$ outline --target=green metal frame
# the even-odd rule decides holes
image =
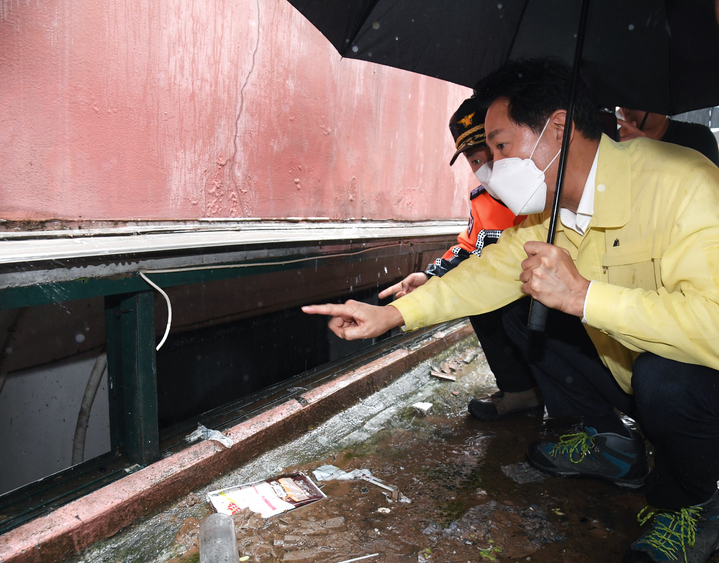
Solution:
[[[106,336],[110,393],[110,423],[112,448],[124,453],[130,462],[146,466],[160,458],[159,441],[156,360],[154,341],[154,292],[147,291],[138,293],[110,296],[105,298],[106,324]]]

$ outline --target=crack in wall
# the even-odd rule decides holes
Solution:
[[[252,54],[252,61],[251,66],[239,91],[240,104],[238,112],[236,116],[233,142],[234,146],[234,151],[228,160],[231,162],[230,173],[230,182],[234,191],[232,199],[236,200],[232,204],[239,203],[241,208],[240,213],[246,217],[250,215],[249,204],[243,196],[248,191],[242,188],[238,178],[239,174],[236,157],[239,151],[239,123],[244,111],[245,91],[252,76],[256,65],[256,58],[260,43],[261,31],[261,20],[260,1],[256,0],[257,18],[257,33],[255,45]]]

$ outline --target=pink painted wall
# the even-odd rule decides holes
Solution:
[[[306,216],[385,219],[465,218],[472,183],[468,165],[462,159],[450,169],[448,163],[453,147],[447,126],[449,115],[470,92],[465,88],[378,65],[341,59],[321,34],[284,0],[0,0],[0,218],[7,220],[185,220],[230,217],[276,218]]]

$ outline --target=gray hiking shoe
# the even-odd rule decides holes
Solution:
[[[649,511],[647,506],[639,513],[638,520],[642,526],[654,516],[654,520],[649,530],[630,547],[623,557],[622,563],[659,563],[673,561],[688,563],[704,563],[719,551],[719,490],[705,503],[674,511],[662,510]]]
[[[511,415],[528,412],[541,412],[543,408],[543,401],[541,395],[537,387],[529,390],[520,392],[506,392],[500,391],[484,399],[479,399],[473,398],[468,405],[468,410],[471,415],[481,420],[497,420]]]
[[[624,488],[635,489],[640,488],[649,472],[648,462],[643,440],[637,433],[632,431],[631,438],[612,433],[598,434],[594,428],[585,427],[583,432],[563,435],[558,442],[538,442],[529,446],[527,453],[528,462],[535,468],[555,476],[567,477],[572,476],[583,476],[601,478]]]

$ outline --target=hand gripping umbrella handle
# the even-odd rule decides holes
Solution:
[[[556,231],[556,226],[559,214],[561,196],[566,166],[566,156],[568,152],[570,136],[573,125],[573,119],[576,91],[580,72],[584,40],[590,0],[582,0],[574,61],[572,72],[570,96],[565,123],[567,124],[563,138],[558,168],[557,180],[547,238],[547,243],[553,244]],[[548,307],[532,298],[527,326],[529,330],[544,332],[546,327]]]
[[[565,134],[563,140],[556,186],[553,201],[553,206],[548,229],[547,243],[553,244],[555,236],[557,223],[559,215],[560,201],[566,164],[566,153],[568,149],[568,141],[570,135],[565,128]],[[543,332],[545,331],[549,310],[545,305],[533,298],[532,299],[530,306],[527,328],[532,331]],[[567,113],[567,122],[571,124],[571,117],[573,113],[573,96],[570,101]]]

